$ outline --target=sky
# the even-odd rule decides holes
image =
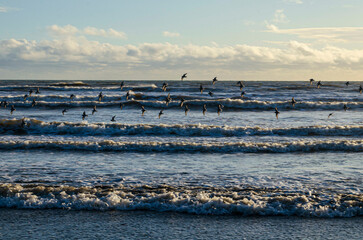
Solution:
[[[37,0],[0,0],[0,79],[12,79],[103,80],[179,80],[182,73],[188,73],[188,80],[208,80],[217,76],[219,80],[307,80],[311,78],[330,81],[360,81],[363,76],[363,1],[359,0],[185,0],[135,0],[131,1],[117,0],[65,0],[61,1]]]

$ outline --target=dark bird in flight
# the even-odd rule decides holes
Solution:
[[[172,99],[171,98],[170,93],[169,93],[166,98],[165,100],[166,102],[167,107],[169,103],[170,103]]]
[[[126,100],[128,100],[130,96],[130,91],[127,91],[126,96]]]
[[[207,110],[206,105],[206,104],[204,104],[203,107],[203,114],[204,116]]]
[[[120,85],[120,86],[121,91],[124,87],[124,81],[122,81]]]
[[[117,116],[113,116],[111,120],[113,122],[117,121],[115,119],[115,117]]]
[[[39,87],[37,87],[37,89],[35,93],[36,94],[40,94]]]
[[[317,88],[320,88],[322,85],[321,81],[318,81],[317,86]]]
[[[27,125],[25,119],[25,117],[23,117],[21,123],[21,128],[23,128]]]
[[[238,87],[239,85],[241,92],[244,87],[245,87],[242,81],[238,81],[237,84]]]
[[[33,91],[31,88],[29,91],[29,97],[32,95]]]
[[[8,103],[5,99],[3,102],[4,107],[5,109],[8,105]]]
[[[344,84],[347,86],[349,86],[350,82],[348,81]]]
[[[75,97],[75,95],[73,94],[72,95],[71,93],[70,98],[72,101]]]
[[[209,96],[213,97],[213,92],[209,91],[208,95],[209,93]]]
[[[163,111],[162,109],[159,113],[158,117],[160,120],[161,115],[165,114],[163,112]]]
[[[218,77],[214,77],[212,81],[212,85],[213,85],[218,81],[217,78]]]
[[[293,107],[294,107],[297,102],[296,101],[293,96],[291,102],[291,103]]]
[[[185,116],[187,116],[189,110],[188,105],[185,105]]]
[[[82,115],[82,120],[83,120],[88,116],[85,111],[84,111]]]
[[[62,114],[63,115],[65,115],[63,114],[67,112],[67,109],[63,109]]]
[[[25,102],[28,96],[28,94],[25,94],[23,98],[24,100]]]
[[[200,86],[200,93],[203,94],[203,91],[204,89],[201,83]]]
[[[335,113],[330,113],[328,116],[328,120],[333,114]]]
[[[315,80],[314,79],[310,79],[310,85],[312,85],[312,84]]]
[[[218,116],[220,116],[220,114],[223,110],[223,108],[224,106],[220,104],[219,103],[217,110]]]
[[[16,112],[16,110],[13,104],[11,107],[10,114],[11,112],[11,116],[15,110]]]
[[[120,110],[122,110],[124,106],[124,104],[122,103],[120,103]]]
[[[164,91],[165,93],[167,86],[168,88],[168,84],[164,82],[162,86],[162,91]]]
[[[360,85],[359,90],[359,91],[361,95],[363,90],[362,86],[363,85]]]
[[[93,107],[92,114],[93,116],[96,111],[97,113],[96,105]]]
[[[345,110],[343,111],[347,111],[349,108],[346,103],[345,105],[344,103],[343,109]]]
[[[37,104],[35,100],[36,99],[33,99],[31,107],[33,107]]]
[[[183,99],[182,97],[180,100],[180,107],[182,107],[185,101],[184,97]]]
[[[98,101],[101,102],[104,96],[102,92],[100,92],[98,96]]]
[[[245,92],[246,91],[242,91],[241,94],[241,98],[244,98]]]
[[[278,111],[277,107],[275,107],[275,111],[276,119],[278,119],[278,116],[280,112]]]
[[[142,116],[144,116],[144,114],[146,111],[147,110],[143,107],[145,106],[141,106]]]
[[[183,79],[187,78],[187,73],[185,73],[181,76],[181,80],[185,80]]]

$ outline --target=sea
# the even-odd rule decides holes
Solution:
[[[362,239],[363,213],[363,94],[359,92],[361,82],[334,82],[322,81],[319,88],[316,81],[217,81],[213,85],[211,81],[110,81],[0,80],[0,87],[0,234],[0,239],[34,238],[41,239],[256,239]]]

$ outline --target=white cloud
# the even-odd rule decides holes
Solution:
[[[163,36],[168,37],[179,37],[180,35],[180,34],[176,32],[172,32],[164,31],[163,34]]]
[[[284,13],[284,10],[282,9],[277,9],[274,14],[274,17],[272,21],[276,23],[287,23],[289,21]]]
[[[107,29],[109,30],[95,28],[93,27],[87,27],[82,30],[80,30],[74,26],[70,25],[63,26],[53,25],[47,28],[53,34],[59,36],[67,36],[79,34],[80,35],[89,35],[93,36],[110,37],[125,39],[127,38],[125,33],[118,31],[115,30],[111,28]]]
[[[0,6],[0,12],[4,12],[2,13],[8,12],[8,8]]]
[[[276,26],[271,24],[266,23],[268,31],[273,33],[282,34],[294,35],[300,38],[305,39],[312,39],[320,41],[326,41],[333,42],[331,41],[340,42],[363,42],[363,27],[338,27],[306,28],[284,29],[280,29]]]
[[[282,0],[286,3],[290,3],[299,4],[303,4],[303,1],[299,0]]]

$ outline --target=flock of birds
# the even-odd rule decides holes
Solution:
[[[185,99],[181,97],[179,106],[182,107],[184,106],[185,115],[187,115],[189,111],[189,108],[187,104],[184,105]],[[245,86],[242,81],[238,81],[236,85],[240,88],[241,94],[241,98],[244,98],[245,93],[243,90]],[[167,107],[172,100],[170,93],[166,96],[165,103]],[[223,110],[224,106],[222,104],[218,104],[217,111],[218,117]],[[31,88],[28,94],[24,94],[24,101],[29,97],[31,97],[34,92]],[[0,104],[0,108],[2,105],[5,109],[9,104],[6,100],[2,100]],[[98,101],[101,102],[104,97],[103,93],[101,91],[98,96]],[[164,92],[167,90],[168,84],[164,82],[161,88]],[[290,104],[294,107],[297,102],[293,96],[291,100]],[[205,115],[207,111],[206,103],[204,104],[202,110],[203,115]],[[145,107],[141,105],[141,111],[143,117],[146,111]],[[159,120],[164,113],[164,109],[161,109],[158,115]],[[280,113],[276,106],[275,111],[276,118],[277,120]],[[16,111],[14,105],[11,105],[10,114],[13,114],[14,111]],[[93,116],[97,111],[96,104],[91,111]],[[219,80],[215,76],[212,80],[212,86]],[[318,89],[319,88],[324,85],[319,80],[316,85]],[[202,95],[205,88],[204,88],[201,83],[199,90]],[[85,110],[82,115],[82,121],[88,116]],[[37,103],[34,97],[32,101],[31,107],[34,107]],[[181,77],[182,82],[187,77],[187,73],[184,73]],[[129,100],[130,95],[131,95],[130,91],[127,91],[126,96],[126,100]],[[125,86],[124,80],[120,84],[121,91]],[[363,90],[362,85],[361,84],[358,90],[361,95]],[[111,122],[116,122],[116,115],[111,118]],[[343,108],[346,112],[349,108],[345,103]],[[62,111],[63,116],[68,111],[65,107]],[[75,94],[71,94],[70,98],[71,102],[75,97]],[[35,94],[40,94],[39,87],[35,90]],[[315,80],[310,78],[310,85],[312,85]],[[207,95],[213,96],[213,92],[209,91]],[[122,110],[124,104],[120,102],[120,109]],[[22,126],[25,126],[25,121],[23,117]],[[349,81],[344,84],[348,87],[350,83]],[[330,113],[327,118],[330,118],[334,113]]]

